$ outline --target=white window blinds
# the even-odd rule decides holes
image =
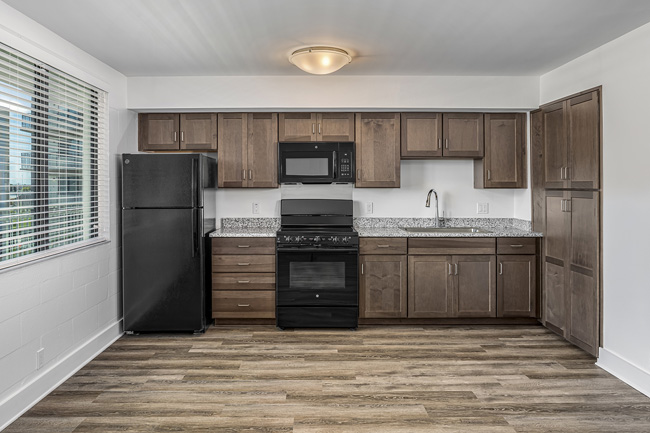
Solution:
[[[98,242],[108,237],[108,152],[105,133],[107,94],[103,91],[0,43],[0,269],[29,260]]]

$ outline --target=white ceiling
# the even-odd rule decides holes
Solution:
[[[313,45],[331,45],[348,49],[354,61],[335,74],[342,75],[540,75],[650,21],[650,1],[645,0],[249,0],[1,0],[128,76],[237,75],[300,75],[304,73],[288,62],[287,55],[298,47]]]

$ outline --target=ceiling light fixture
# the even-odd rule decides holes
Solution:
[[[301,48],[295,51],[289,56],[289,61],[302,70],[308,73],[322,75],[334,72],[351,62],[352,59],[348,52],[339,48],[323,46]]]

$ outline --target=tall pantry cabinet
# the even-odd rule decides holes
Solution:
[[[601,289],[600,285],[601,241],[601,193],[600,189],[601,157],[601,107],[600,88],[575,95],[540,107],[542,113],[532,115],[533,146],[538,145],[541,157],[538,173],[533,160],[533,170],[536,176],[544,176],[536,183],[544,187],[536,191],[533,187],[534,204],[536,195],[540,196],[541,206],[534,206],[534,212],[543,212],[542,217],[532,219],[541,222],[541,227],[534,227],[544,232],[543,265],[543,320],[545,325],[579,347],[597,357],[600,344],[601,326]]]

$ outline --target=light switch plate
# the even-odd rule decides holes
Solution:
[[[477,214],[489,214],[489,203],[483,203],[479,202],[478,204],[477,202]]]

